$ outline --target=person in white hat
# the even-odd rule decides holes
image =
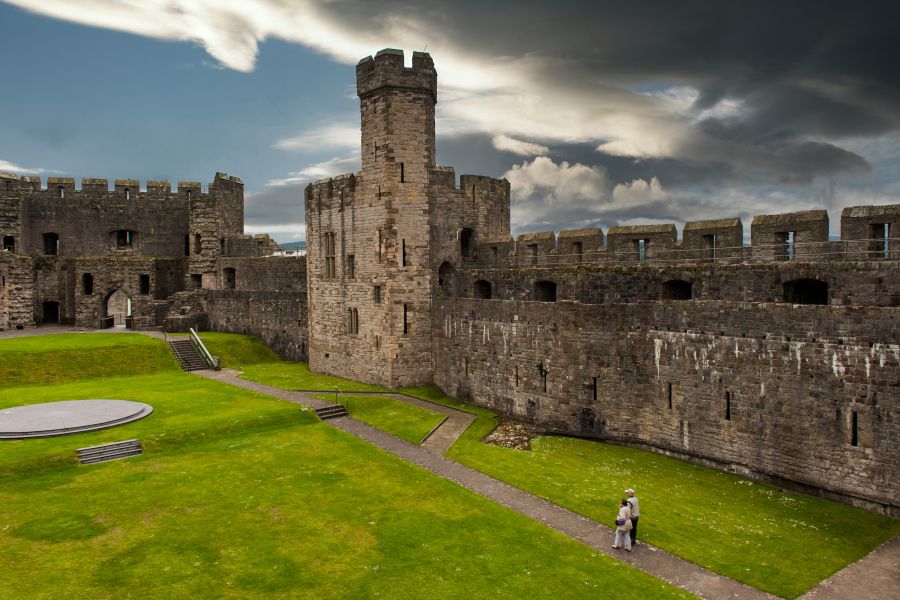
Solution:
[[[629,532],[632,547],[636,544],[637,531],[639,515],[639,507],[638,498],[636,497],[633,489],[629,488],[625,490],[627,497],[627,502],[631,510],[631,517],[632,527]]]

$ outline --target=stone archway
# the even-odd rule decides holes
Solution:
[[[103,318],[113,318],[113,326],[118,327],[125,327],[130,320],[132,312],[132,307],[131,298],[120,288],[118,288],[106,296],[103,308]]]

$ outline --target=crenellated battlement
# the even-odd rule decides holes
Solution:
[[[18,191],[38,195],[63,198],[84,198],[101,195],[107,198],[122,197],[129,199],[136,199],[144,197],[187,196],[195,197],[208,195],[216,190],[226,190],[243,191],[243,181],[239,178],[218,172],[213,182],[205,186],[196,181],[180,181],[173,192],[171,181],[165,180],[147,180],[143,190],[139,179],[129,178],[115,179],[111,190],[108,178],[81,178],[80,188],[76,186],[76,179],[68,177],[49,177],[45,187],[40,176],[18,176],[13,173],[0,173],[0,192]]]
[[[684,225],[680,242],[675,224],[650,224],[610,227],[605,239],[601,228],[561,231],[558,236],[553,231],[522,233],[515,239],[478,239],[475,261],[479,267],[499,267],[551,266],[583,263],[742,262],[900,260],[900,204],[882,206],[846,207],[841,214],[841,240],[828,239],[829,221],[825,210],[755,216],[751,222],[751,245],[743,244],[743,224],[739,218],[731,218],[690,222]]]
[[[437,88],[437,76],[431,56],[424,52],[413,52],[412,68],[404,67],[404,51],[397,49],[383,49],[376,54],[374,58],[370,56],[362,59],[356,66],[357,92],[361,98],[385,87],[400,88],[428,92],[436,102]]]

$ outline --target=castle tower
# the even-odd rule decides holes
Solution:
[[[432,381],[431,303],[432,291],[430,240],[429,177],[435,163],[435,135],[434,128],[437,74],[429,54],[414,52],[412,68],[405,68],[403,51],[387,49],[364,59],[357,66],[357,90],[360,98],[362,171],[356,176],[350,175],[311,184],[306,191],[306,210],[310,316],[309,353],[311,369],[390,386],[424,384]]]

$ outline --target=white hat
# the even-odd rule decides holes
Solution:
[[[630,488],[629,488],[625,490],[625,493],[634,493],[634,490]]]

